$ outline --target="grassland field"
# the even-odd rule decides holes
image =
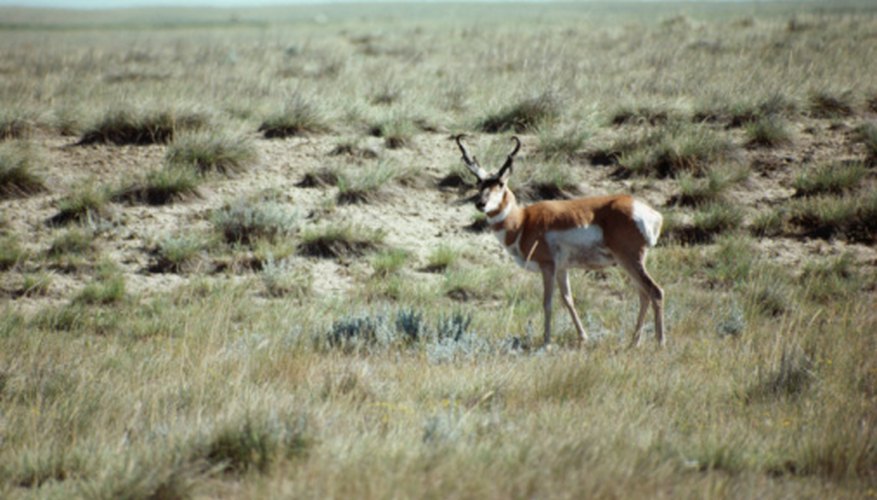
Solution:
[[[240,9],[0,10],[0,498],[876,498],[877,483],[877,6],[853,2],[332,4]],[[471,204],[472,181],[451,138],[460,132],[486,168],[497,169],[517,134],[523,142],[511,186],[523,201],[628,192],[663,212],[665,227],[647,265],[665,291],[667,346],[659,349],[648,324],[641,347],[625,349],[637,312],[636,294],[620,270],[572,273],[573,296],[592,340],[580,346],[568,314],[555,310],[555,348],[541,348],[541,279],[514,266]]]

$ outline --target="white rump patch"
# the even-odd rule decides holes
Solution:
[[[658,240],[662,226],[663,218],[660,213],[638,200],[633,200],[633,219],[644,238],[649,246],[655,246]]]

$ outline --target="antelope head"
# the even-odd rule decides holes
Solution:
[[[462,142],[464,135],[460,134],[455,138],[456,142],[462,153],[462,160],[471,172],[476,176],[478,193],[475,198],[476,209],[488,214],[496,212],[500,209],[508,187],[508,180],[512,172],[514,158],[522,146],[520,141],[515,135],[511,138],[516,144],[514,149],[508,156],[501,168],[494,175],[489,175],[478,163],[477,158],[470,156]]]

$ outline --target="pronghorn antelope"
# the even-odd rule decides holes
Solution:
[[[545,345],[550,344],[552,302],[555,281],[559,287],[564,304],[571,316],[581,341],[588,338],[574,307],[568,279],[568,269],[576,268],[598,269],[618,264],[631,276],[639,292],[640,308],[630,346],[636,345],[649,303],[653,308],[657,342],[663,345],[663,292],[644,268],[647,249],[656,244],[662,225],[662,216],[652,208],[628,195],[601,196],[559,201],[543,201],[524,207],[518,206],[515,196],[508,186],[514,159],[522,145],[518,137],[512,137],[516,145],[496,174],[490,175],[480,167],[476,158],[470,156],[462,142],[463,134],[455,138],[465,164],[478,180],[475,207],[486,214],[490,228],[519,265],[529,270],[541,272],[543,280],[544,336]]]

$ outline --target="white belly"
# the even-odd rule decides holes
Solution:
[[[547,231],[545,239],[555,259],[555,264],[559,269],[574,268],[599,269],[614,265],[616,260],[605,245],[602,229],[598,226],[592,225],[560,231]],[[520,237],[509,245],[505,245],[505,231],[501,230],[494,234],[520,267],[532,271],[539,271],[539,265],[528,259],[529,256],[523,254],[520,247]]]
[[[615,260],[610,251],[605,245],[602,229],[596,225],[591,225],[560,231],[548,231],[545,238],[555,257],[555,263],[558,268],[578,267],[592,269],[598,269],[610,266],[615,264]]]

